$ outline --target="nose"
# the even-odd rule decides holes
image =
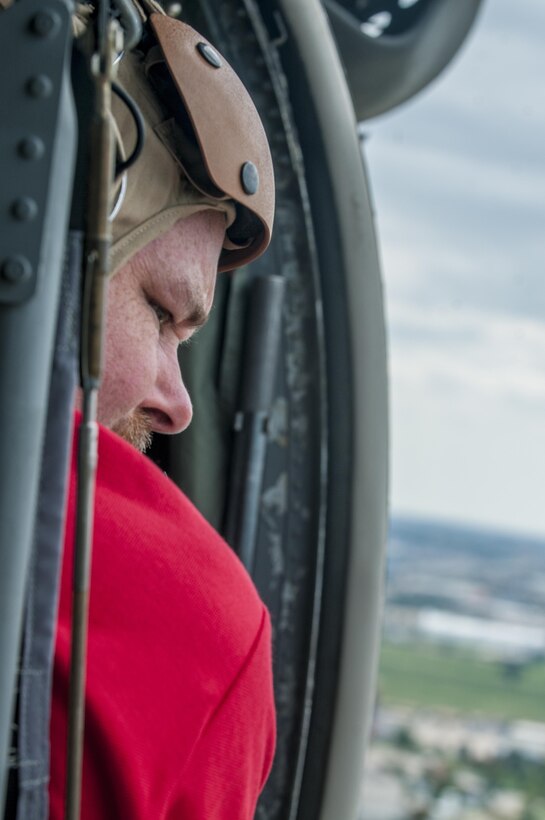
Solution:
[[[145,410],[151,419],[153,431],[165,434],[173,434],[181,432],[189,426],[193,413],[192,403],[188,392],[183,380],[178,359],[176,345],[168,350],[161,353],[154,393],[150,401],[146,403]]]

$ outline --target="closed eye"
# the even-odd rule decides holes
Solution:
[[[171,312],[164,308],[159,304],[152,299],[148,299],[150,306],[154,312],[158,320],[159,324],[161,328],[167,325],[170,325],[174,323],[174,318]]]

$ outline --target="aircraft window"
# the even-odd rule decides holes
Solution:
[[[451,69],[410,105],[361,125],[373,191],[382,252],[390,343],[392,443],[391,490],[393,511],[389,543],[387,603],[373,743],[367,758],[361,820],[417,818],[545,818],[545,616],[545,515],[542,494],[545,483],[545,317],[542,294],[545,157],[541,78],[545,71],[545,16],[541,2],[522,4],[515,20],[509,0],[485,4],[469,41]]]

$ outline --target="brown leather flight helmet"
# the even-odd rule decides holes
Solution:
[[[208,196],[221,200],[232,199],[236,207],[236,218],[228,229],[218,270],[225,271],[249,262],[264,252],[270,241],[274,212],[274,178],[269,146],[260,118],[246,88],[229,64],[205,38],[189,26],[164,14],[152,13],[148,23],[159,47],[152,47],[146,58],[146,74],[158,95],[168,107],[176,122],[176,155],[185,173],[194,186]]]

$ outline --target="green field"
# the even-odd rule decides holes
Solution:
[[[442,707],[466,713],[472,712],[511,719],[527,719],[545,722],[545,662],[532,663],[519,668],[483,660],[472,654],[453,649],[434,647],[420,644],[402,645],[387,643],[382,647],[379,681],[379,695],[382,703],[403,704],[425,707]]]

